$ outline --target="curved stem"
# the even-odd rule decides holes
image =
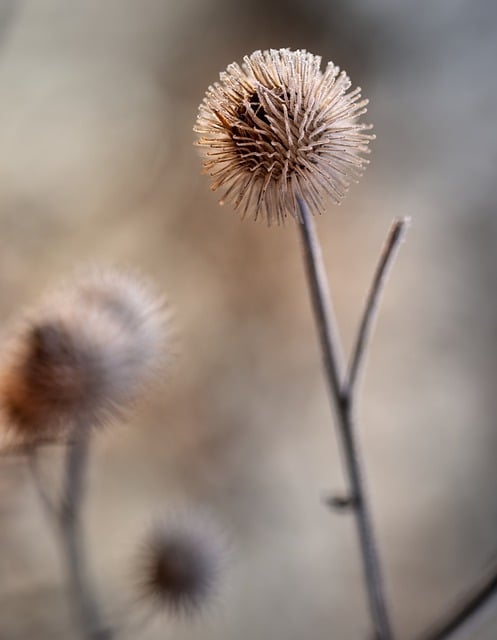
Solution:
[[[380,256],[366,302],[355,344],[352,353],[349,370],[344,388],[346,392],[351,398],[355,396],[356,386],[358,384],[361,372],[364,367],[367,354],[368,347],[376,318],[381,294],[387,278],[408,228],[409,218],[404,218],[393,221]]]
[[[318,331],[330,397],[335,411],[350,489],[353,498],[352,505],[355,514],[370,612],[375,631],[375,637],[379,640],[394,640],[384,591],[383,580],[365,486],[363,468],[352,416],[351,397],[342,390],[342,371],[339,356],[339,344],[326,275],[322,260],[319,243],[314,227],[312,217],[305,202],[298,198],[301,220],[300,228],[305,265],[312,303]]]

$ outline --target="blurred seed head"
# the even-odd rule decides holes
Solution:
[[[363,156],[369,152],[368,143],[375,137],[365,132],[372,127],[357,121],[366,111],[367,100],[361,99],[360,87],[349,92],[352,83],[346,73],[330,62],[322,73],[320,57],[301,50],[281,49],[255,52],[245,57],[242,66],[232,63],[220,76],[220,81],[209,87],[201,105],[194,131],[201,135],[197,143],[204,153],[204,170],[213,177],[211,189],[223,188],[223,201],[228,200],[245,215],[252,208],[256,218],[263,214],[269,224],[282,222],[287,215],[300,218],[296,195],[306,201],[312,212],[322,212],[327,198],[339,204],[352,182],[359,178],[367,161]]]
[[[170,613],[192,615],[204,610],[219,588],[220,577],[226,554],[225,538],[221,530],[214,526],[212,520],[190,514],[183,514],[172,519],[156,522],[143,541],[136,571],[141,599],[158,611],[165,610]]]
[[[132,402],[158,369],[165,336],[166,318],[161,301],[140,278],[111,269],[88,271],[72,279],[59,289],[48,295],[38,309],[31,314],[13,339],[11,351],[0,365],[0,410],[7,425],[17,435],[29,441],[59,436],[77,424],[90,427],[102,424],[116,417],[122,417]]]

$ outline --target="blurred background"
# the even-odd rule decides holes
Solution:
[[[321,496],[345,489],[339,449],[332,424],[294,224],[268,229],[219,206],[194,150],[192,127],[205,89],[228,64],[259,48],[305,48],[344,67],[371,102],[367,119],[376,126],[370,166],[341,207],[333,207],[317,222],[345,345],[351,344],[374,264],[392,217],[412,215],[412,227],[386,290],[361,399],[360,426],[375,519],[398,638],[412,638],[441,614],[497,559],[497,348],[496,110],[497,4],[492,0],[369,0],[182,0],[0,0],[0,311],[4,333],[22,310],[81,263],[96,262],[140,269],[166,293],[174,309],[178,337],[174,365],[130,422],[99,434],[92,461],[86,519],[92,574],[108,616],[119,616],[136,580],[131,569],[136,539],[156,514],[182,504],[208,511],[230,535],[227,580],[208,616],[199,621],[163,619],[139,631],[139,638],[311,640],[370,638],[355,531],[351,517],[326,511]],[[0,639],[75,639],[58,551],[21,458],[0,459]],[[42,467],[53,493],[59,491],[60,450],[46,448]],[[497,631],[497,608],[491,608],[466,638],[492,639]]]

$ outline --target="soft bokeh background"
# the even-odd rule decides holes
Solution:
[[[203,92],[227,64],[256,49],[285,46],[306,48],[345,67],[371,100],[369,116],[377,135],[369,170],[341,207],[331,209],[318,223],[345,343],[350,345],[376,256],[392,216],[411,215],[413,223],[385,295],[361,402],[361,433],[388,590],[399,638],[409,638],[424,629],[495,560],[497,550],[496,305],[497,95],[497,4],[492,0],[370,0],[287,0],[239,2],[232,0],[0,0],[0,308],[3,327],[80,263],[99,262],[138,267],[164,290],[175,308],[179,342],[175,365],[131,423],[99,435],[92,464],[86,519],[92,571],[107,612],[118,617],[133,585],[130,561],[136,539],[155,513],[183,503],[210,511],[231,538],[226,588],[202,622],[164,620],[139,632],[139,638],[315,640],[368,638],[369,628],[352,519],[327,512],[319,500],[325,492],[344,489],[339,452],[330,418],[294,224],[269,230],[220,207],[201,173],[191,130]],[[21,459],[0,460],[0,638],[7,640],[76,638],[67,603],[58,552]],[[43,468],[52,491],[57,492],[60,451],[46,450]],[[495,639],[497,609],[462,638]]]

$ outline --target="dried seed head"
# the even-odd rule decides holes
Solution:
[[[94,270],[77,277],[49,296],[14,338],[11,353],[2,364],[0,371],[0,410],[8,426],[23,439],[34,441],[58,436],[77,424],[91,427],[122,415],[156,369],[163,340],[164,316],[161,311],[161,303],[140,279],[113,270],[99,271]]]
[[[364,132],[372,127],[356,121],[366,110],[367,100],[361,100],[360,88],[349,91],[351,83],[347,74],[330,62],[323,73],[320,69],[322,59],[303,50],[281,49],[255,52],[245,57],[242,66],[232,63],[220,76],[220,81],[209,87],[201,105],[194,130],[201,135],[198,142],[205,154],[204,168],[213,178],[212,191],[222,187],[225,193],[222,201],[229,200],[245,214],[252,207],[256,217],[264,215],[268,223],[281,222],[289,214],[299,219],[296,195],[306,201],[313,212],[322,212],[326,197],[339,204],[351,182],[359,178],[367,161],[362,156],[369,152],[368,143],[375,137]]]
[[[209,519],[195,517],[190,514],[186,517],[177,517],[171,521],[163,521],[155,524],[144,540],[138,568],[138,584],[142,599],[158,610],[166,609],[171,613],[182,614],[192,614],[201,611],[216,591],[224,558],[224,536]]]

